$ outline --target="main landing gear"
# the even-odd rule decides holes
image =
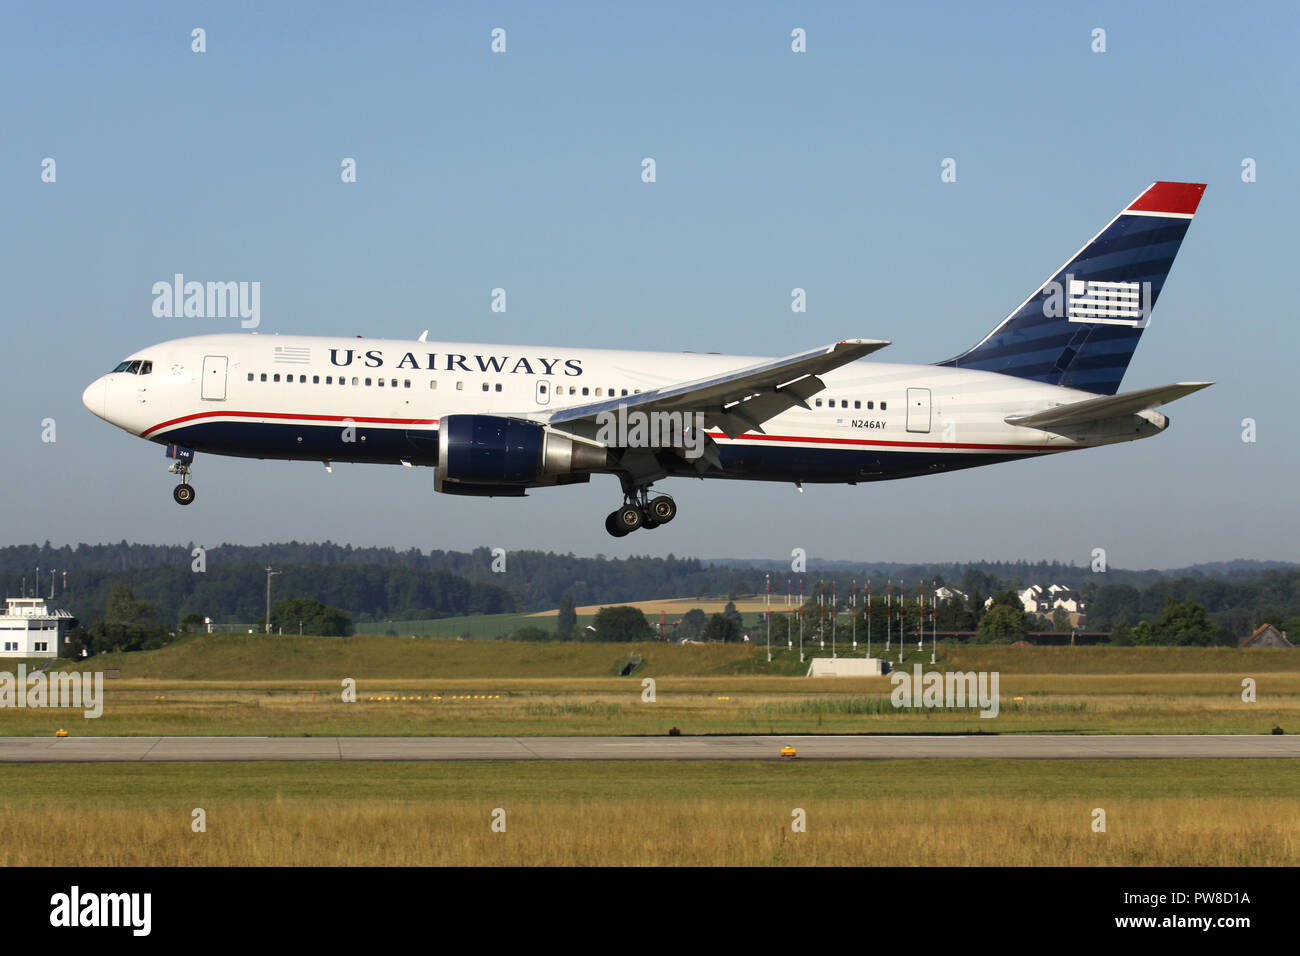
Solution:
[[[648,487],[642,487],[625,494],[625,504],[607,516],[605,526],[609,534],[616,537],[622,537],[641,528],[654,528],[671,521],[677,515],[677,507],[673,499],[665,495],[649,497]]]

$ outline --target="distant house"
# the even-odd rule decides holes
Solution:
[[[1064,586],[1053,584],[1048,588],[1049,598],[1052,608],[1060,607],[1070,614],[1080,613],[1085,610],[1086,604],[1077,590]]]
[[[1032,585],[1018,593],[1025,613],[1036,614],[1050,614],[1050,602],[1047,590],[1039,585]]]
[[[1285,632],[1280,631],[1271,624],[1263,624],[1248,637],[1241,639],[1239,646],[1245,648],[1272,648],[1281,647],[1290,648],[1296,646],[1288,640]]]
[[[1060,608],[1070,615],[1072,626],[1080,626],[1083,621],[1083,614],[1087,605],[1078,590],[1061,585],[1053,584],[1046,587],[1039,585],[1032,585],[1017,593],[1025,613],[1029,614],[1051,616],[1056,608]],[[984,603],[985,610],[992,606],[993,597],[988,597]]]
[[[967,595],[963,592],[957,589],[946,586],[941,586],[935,590],[935,596],[938,601],[942,602],[950,600],[956,600],[964,604],[967,602]]]

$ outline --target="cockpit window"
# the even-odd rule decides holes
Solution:
[[[115,373],[127,372],[131,363],[130,361],[123,361],[112,370]]]
[[[144,375],[150,374],[152,371],[152,361],[146,360],[142,362],[139,374]]]
[[[115,373],[142,374],[150,374],[152,370],[152,362],[144,360],[127,360],[122,362],[112,370]]]

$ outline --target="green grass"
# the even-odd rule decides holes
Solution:
[[[1159,674],[1182,673],[1210,674],[1228,672],[1242,673],[1300,671],[1300,649],[1245,649],[1226,647],[1126,647],[1104,646],[1017,647],[990,645],[941,644],[940,652],[946,665],[952,670],[979,670],[1026,674]]]
[[[400,637],[423,637],[481,639],[492,639],[509,636],[526,626],[536,627],[548,632],[554,632],[556,621],[555,617],[535,617],[528,613],[484,614],[433,619],[360,622],[355,625],[357,635],[386,635],[391,629]],[[578,615],[579,630],[593,623],[595,615]]]
[[[160,650],[101,655],[67,666],[83,670],[121,669],[121,678],[204,680],[303,680],[353,678],[540,678],[617,676],[619,665],[635,654],[646,659],[634,677],[673,675],[803,674],[807,668],[787,653],[768,668],[763,648],[742,644],[684,645],[656,642],[629,644],[615,643],[487,641],[359,635],[348,638],[248,635],[197,635],[180,639]]]
[[[348,638],[248,635],[199,635],[183,638],[160,650],[100,655],[91,660],[65,666],[93,670],[120,668],[122,678],[201,680],[305,680],[353,678],[572,678],[616,676],[620,663],[637,654],[646,660],[634,677],[775,675],[802,676],[809,665],[799,663],[797,651],[774,645],[774,661],[767,664],[765,644],[687,645],[658,642],[630,644],[607,643],[487,641],[359,635]],[[1094,647],[1028,647],[940,644],[939,665],[950,670],[998,671],[1005,675],[1246,674],[1300,672],[1300,651],[1281,649]],[[929,662],[931,649],[906,645],[904,666]],[[805,644],[805,657],[830,656],[830,649]],[[853,653],[848,648],[838,648],[842,657]],[[897,648],[889,657],[898,666]],[[860,646],[855,656],[865,656],[865,646]]]
[[[872,797],[926,797],[951,791],[957,785],[964,795],[1022,799],[1104,794],[1121,798],[1246,796],[1293,798],[1300,783],[1297,761],[1260,759],[1036,760],[965,759],[798,762],[775,759],[768,761],[671,761],[606,763],[594,761],[314,762],[145,763],[123,764],[0,764],[0,808],[55,802],[62,807],[124,807],[142,809],[191,801],[268,800],[302,798],[347,802],[373,799],[418,800],[471,798],[492,801],[549,798],[661,798],[704,799],[741,792],[756,799],[801,796],[860,798],[867,787]]]
[[[424,637],[479,639],[508,638],[524,627],[536,627],[548,632],[554,632],[556,621],[554,616],[537,617],[528,612],[507,614],[486,614],[432,619],[358,622],[355,626],[356,634],[385,635],[391,630],[401,637],[419,636]],[[762,616],[760,612],[745,612],[741,615],[744,626],[752,629],[758,627]],[[595,622],[595,614],[578,614],[577,627],[580,631]],[[659,614],[646,613],[647,619],[656,631],[658,627]]]
[[[940,647],[939,670],[999,670],[1001,706],[997,719],[980,718],[977,709],[894,709],[889,700],[890,678],[808,679],[795,653],[780,647],[769,665],[763,645],[543,643],[365,636],[342,639],[198,634],[157,651],[102,655],[72,666],[95,671],[117,668],[122,679],[106,682],[104,715],[87,721],[76,710],[0,708],[0,735],[47,736],[62,728],[76,735],[273,735],[292,736],[660,734],[675,726],[685,733],[1267,733],[1275,724],[1288,733],[1300,732],[1300,652],[1221,649]],[[1249,675],[1259,685],[1256,704],[1241,701],[1241,681]],[[930,652],[911,645],[904,666],[928,662]],[[642,680],[657,680],[657,702],[641,701]],[[344,677],[356,680],[357,702],[341,701]],[[617,676],[632,654],[645,661],[630,677]]]

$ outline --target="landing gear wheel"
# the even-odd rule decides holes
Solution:
[[[618,516],[618,512],[612,512],[607,517],[605,521],[605,528],[610,535],[616,537],[622,537],[629,533],[627,530],[620,530],[616,522]]]
[[[186,506],[192,503],[195,498],[195,491],[192,485],[187,483],[183,483],[176,486],[173,491],[173,496],[175,501],[182,506]]]
[[[673,520],[677,513],[677,508],[674,501],[667,496],[660,495],[650,500],[646,510],[648,519],[645,525],[652,526],[665,524]]]
[[[613,512],[611,516],[613,526],[622,534],[627,534],[639,529],[643,524],[643,518],[641,510],[632,504],[626,504]]]

